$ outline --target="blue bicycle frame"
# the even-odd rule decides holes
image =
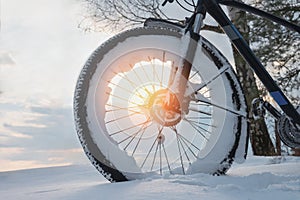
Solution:
[[[285,114],[292,119],[293,123],[300,125],[300,115],[272,78],[260,61],[255,55],[243,37],[224,12],[220,6],[220,4],[230,6],[264,17],[295,31],[300,32],[300,27],[285,20],[260,10],[239,2],[232,0],[198,0],[195,16],[194,18],[196,19],[198,14],[201,19],[205,17],[206,12],[210,14],[217,22],[222,28],[226,34],[230,39],[236,48],[239,52],[244,58],[264,85],[266,88]]]

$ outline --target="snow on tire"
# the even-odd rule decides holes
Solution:
[[[177,110],[164,108],[163,100],[168,95],[177,93],[168,88],[169,77],[172,71],[180,66],[182,51],[182,36],[180,32],[168,29],[146,27],[148,28],[138,28],[123,32],[110,39],[93,52],[83,68],[77,82],[74,98],[74,113],[77,133],[86,155],[98,170],[102,174],[110,181],[122,181],[138,179],[155,174],[189,174],[201,172],[215,174],[225,174],[234,160],[241,162],[245,159],[247,139],[246,104],[239,82],[231,66],[224,56],[211,44],[204,38],[200,39],[196,53],[196,57],[192,62],[192,69],[188,82],[190,88],[197,88],[190,97],[188,106],[185,110],[181,104],[176,105]]]

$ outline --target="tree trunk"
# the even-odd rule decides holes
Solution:
[[[268,133],[267,127],[265,123],[264,119],[254,120],[253,115],[250,110],[251,106],[252,99],[259,97],[259,92],[253,72],[248,65],[244,60],[239,54],[237,50],[233,47],[233,51],[237,74],[239,78],[245,93],[249,116],[248,117],[250,122],[249,132],[253,153],[255,155],[266,156],[275,155],[275,149],[273,144]],[[246,13],[243,11],[238,10],[234,8],[229,8],[229,14],[231,19],[242,34],[245,38],[248,43],[249,41],[249,28],[247,24]]]
[[[276,140],[275,138],[276,142],[276,146],[275,144],[276,148],[276,153],[279,157],[282,153],[281,148],[281,141],[278,130],[277,125],[277,121],[275,121],[275,136]]]
[[[298,149],[292,149],[293,155],[294,156],[300,156],[300,148],[296,148]]]

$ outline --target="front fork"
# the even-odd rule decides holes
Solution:
[[[171,93],[176,95],[181,107],[181,112],[186,113],[188,112],[188,107],[190,100],[189,95],[186,96],[186,92],[188,87],[188,82],[193,62],[198,45],[198,41],[200,40],[200,30],[202,26],[205,14],[202,14],[202,12],[199,12],[193,16],[191,20],[190,25],[187,25],[185,32],[181,39],[181,58],[182,58],[179,62],[177,66],[173,66],[169,79],[168,87],[170,91],[169,97],[167,100],[168,104],[173,104],[169,99],[171,99]]]

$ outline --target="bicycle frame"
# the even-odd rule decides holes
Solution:
[[[226,35],[228,36],[235,47],[247,62],[261,81],[266,88],[285,114],[292,119],[293,122],[300,125],[300,115],[267,71],[260,61],[255,55],[243,37],[231,21],[224,12],[220,5],[220,4],[235,7],[242,10],[267,18],[275,22],[300,33],[300,27],[291,23],[290,23],[285,20],[250,6],[236,1],[231,0],[198,0],[196,10],[196,12],[193,16],[194,18],[191,23],[193,23],[187,27],[195,27],[189,30],[192,39],[198,40],[197,34],[199,34],[201,25],[206,13],[206,12],[210,14],[222,28]],[[189,65],[184,64],[183,68],[188,68],[181,75],[189,73]],[[194,47],[189,47],[186,55],[188,55],[194,51]]]

